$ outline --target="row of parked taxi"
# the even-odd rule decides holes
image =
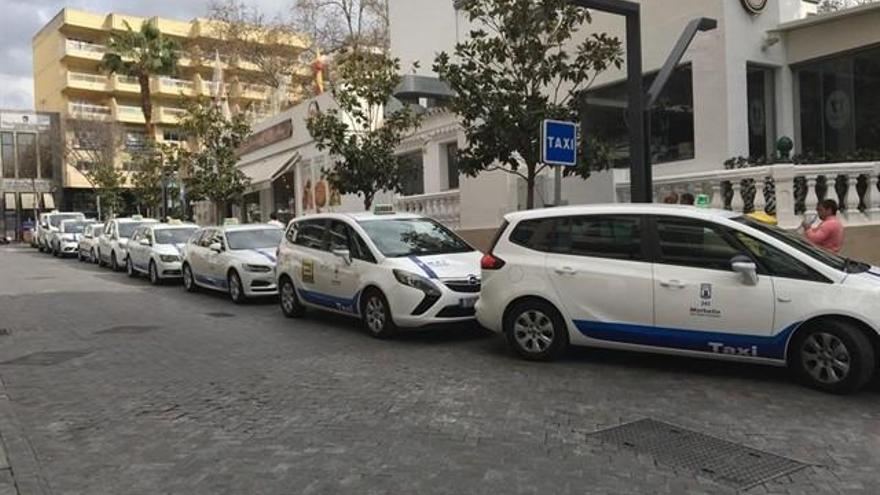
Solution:
[[[386,339],[407,328],[420,328],[474,321],[503,336],[518,354],[533,361],[556,358],[572,345],[589,346],[787,366],[809,386],[834,393],[852,393],[868,383],[878,366],[880,340],[880,269],[823,251],[790,232],[730,212],[688,207],[647,205],[607,205],[549,209],[509,214],[484,255],[442,224],[420,215],[400,214],[382,206],[372,213],[312,215],[296,219],[285,227],[262,224],[200,227],[180,222],[163,223],[143,218],[117,218],[100,225],[75,212],[42,214],[35,241],[36,246],[57,256],[69,255],[128,273],[130,277],[146,276],[154,285],[180,278],[186,291],[209,290],[225,291],[236,304],[256,297],[277,296],[283,315],[301,319],[308,310],[330,311],[359,318],[370,335]]]

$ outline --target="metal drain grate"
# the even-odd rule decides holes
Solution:
[[[645,419],[593,433],[588,436],[602,442],[632,449],[640,453],[651,455],[658,463],[694,471],[718,482],[740,489],[748,489],[777,477],[802,469],[807,465],[794,460],[754,449],[666,423],[650,419]]]
[[[19,357],[11,360],[0,363],[0,365],[20,365],[43,366],[49,366],[59,364],[66,361],[87,355],[89,351],[46,351],[44,352],[38,352]]]
[[[213,312],[211,313],[206,313],[206,315],[211,317],[218,318],[231,318],[235,316],[234,314],[221,312]]]
[[[98,331],[96,334],[142,334],[160,329],[162,327],[156,326],[145,326],[129,325],[127,326],[118,326]]]

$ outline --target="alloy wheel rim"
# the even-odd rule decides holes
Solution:
[[[187,266],[185,267],[184,268],[184,284],[187,289],[191,288],[193,283],[191,269]]]
[[[287,313],[292,313],[294,309],[294,297],[293,288],[291,284],[286,281],[282,286],[282,295],[281,300],[283,308]]]
[[[238,300],[241,296],[241,292],[240,281],[237,276],[234,275],[230,277],[230,291],[231,295],[234,300]]]
[[[804,342],[801,353],[802,364],[811,377],[823,384],[836,384],[846,379],[851,367],[851,357],[846,345],[836,336],[822,331],[809,336]]]
[[[131,258],[128,258],[126,264],[126,268],[128,272],[129,275],[132,275],[134,272],[133,265],[130,259]]]
[[[547,315],[540,311],[536,310],[530,310],[520,314],[516,319],[514,323],[514,336],[516,341],[520,348],[529,353],[538,354],[545,352],[552,344],[555,338],[555,329],[552,321]]]
[[[151,264],[150,267],[150,277],[151,281],[155,283],[156,282],[158,281],[158,275],[155,264]]]
[[[373,333],[379,333],[385,328],[386,319],[384,305],[377,297],[371,297],[366,304],[365,316],[367,321],[367,325]]]

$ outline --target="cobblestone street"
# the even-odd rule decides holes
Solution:
[[[177,285],[159,287],[73,260],[58,260],[22,247],[0,250],[0,494],[215,494],[328,493],[385,494],[736,493],[736,488],[632,450],[599,442],[590,433],[641,419],[654,419],[805,463],[808,467],[748,489],[745,493],[877,493],[880,477],[880,382],[849,398],[828,395],[800,387],[780,369],[592,350],[575,351],[558,363],[538,364],[515,359],[502,340],[473,327],[413,333],[391,341],[372,340],[352,321],[313,312],[302,321],[284,319],[274,300],[235,307],[222,294],[187,294]]]

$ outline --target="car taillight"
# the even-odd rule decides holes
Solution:
[[[481,260],[481,268],[484,270],[498,270],[502,268],[505,264],[503,260],[495,256],[490,253],[483,256]]]

